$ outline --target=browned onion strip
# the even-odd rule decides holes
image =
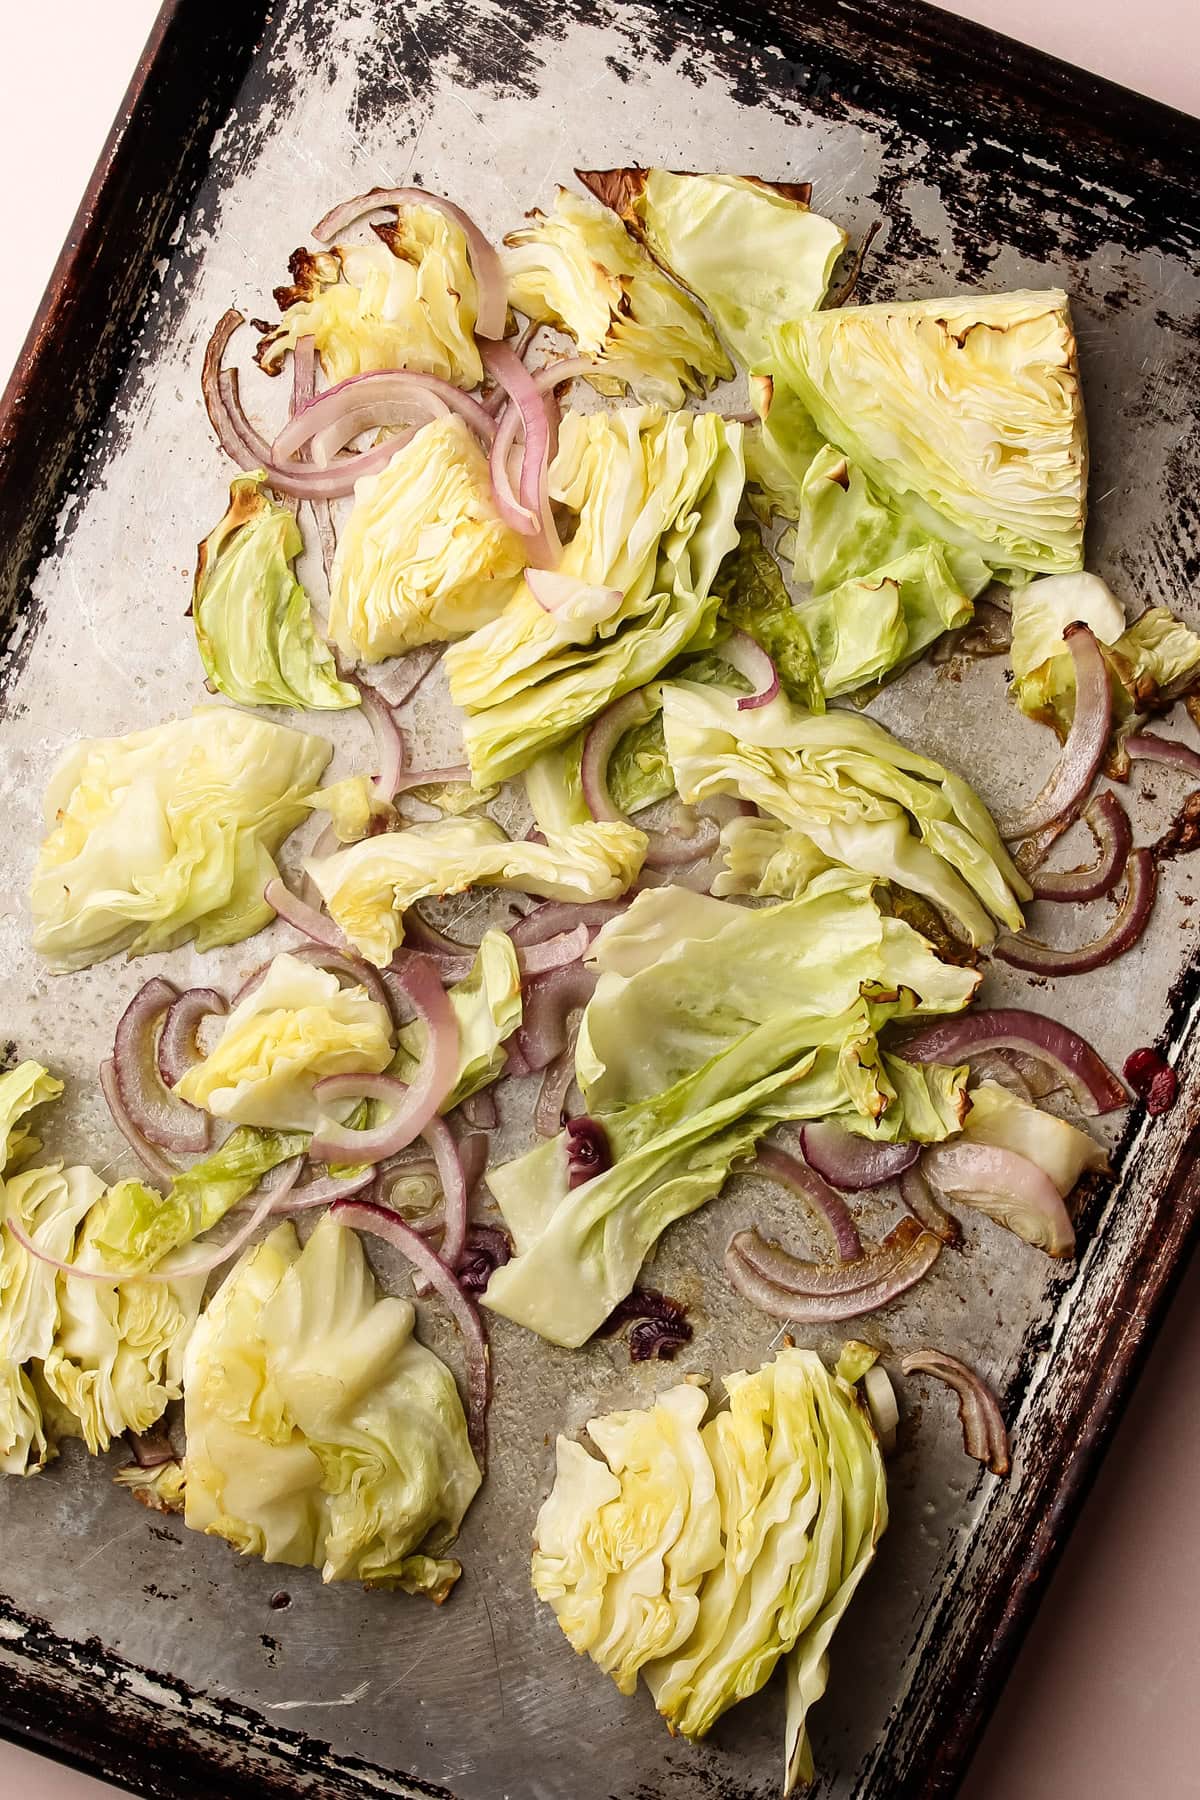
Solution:
[[[992,954],[1015,967],[1035,972],[1060,975],[1090,972],[1114,960],[1134,945],[1142,935],[1152,910],[1156,890],[1157,866],[1152,849],[1142,848],[1132,852],[1125,868],[1126,892],[1119,911],[1106,932],[1099,938],[1085,945],[1059,950],[1024,937],[1002,936],[993,945]]]
[[[1117,1076],[1081,1036],[1059,1022],[1029,1010],[1017,1008],[978,1008],[926,1028],[904,1042],[902,1053],[907,1060],[948,1064],[971,1060],[981,1050],[1012,1049],[1048,1065],[1070,1089],[1081,1111],[1092,1116],[1111,1112],[1129,1103],[1127,1092]]]
[[[945,1245],[952,1246],[961,1242],[962,1233],[960,1224],[936,1199],[918,1164],[902,1171],[899,1184],[901,1199],[908,1209],[924,1228],[938,1236]]]
[[[1010,1466],[1008,1435],[997,1401],[987,1386],[977,1374],[957,1359],[935,1348],[923,1348],[902,1358],[901,1367],[906,1375],[922,1372],[934,1376],[952,1389],[957,1396],[966,1452],[998,1476],[1007,1476]]]
[[[778,1146],[761,1145],[753,1169],[801,1195],[812,1207],[831,1238],[839,1259],[844,1263],[857,1263],[863,1256],[862,1243],[857,1229],[842,1196],[814,1170]]]
[[[1108,789],[1089,802],[1082,815],[1096,842],[1099,858],[1092,866],[1064,871],[1054,870],[1030,874],[1034,897],[1054,901],[1079,901],[1101,897],[1117,886],[1126,867],[1132,848],[1132,830],[1128,816],[1116,796]]]
[[[1060,760],[1038,796],[1024,814],[1001,827],[1003,836],[1011,840],[1028,838],[1061,821],[1074,818],[1088,795],[1107,748],[1112,724],[1112,697],[1108,666],[1096,638],[1087,626],[1077,621],[1067,627],[1063,635],[1074,664],[1076,695],[1073,721]]]
[[[1145,732],[1124,738],[1122,747],[1130,760],[1146,760],[1174,766],[1194,775],[1200,774],[1200,752],[1178,741],[1165,739],[1155,733]]]
[[[922,1278],[932,1266],[943,1248],[941,1240],[908,1217],[901,1219],[875,1251],[856,1264],[823,1266],[796,1258],[778,1246],[766,1243],[755,1229],[735,1234],[726,1249],[725,1264],[732,1284],[743,1297],[773,1317],[799,1323],[830,1323],[861,1316],[887,1305]]]

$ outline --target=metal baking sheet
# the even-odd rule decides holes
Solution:
[[[211,439],[198,391],[203,341],[227,304],[263,314],[291,250],[332,201],[375,184],[417,182],[464,200],[494,236],[581,168],[640,161],[813,181],[813,202],[858,236],[883,219],[863,299],[1062,283],[1073,293],[1093,448],[1089,561],[1131,604],[1166,602],[1200,625],[1196,325],[1200,287],[1192,213],[1200,127],[917,7],[650,7],[541,0],[290,0],[268,9],[169,5],[115,150],[121,181],[100,179],[81,239],[113,266],[106,305],[81,254],[67,257],[0,421],[0,462],[29,498],[18,522],[9,496],[0,770],[7,852],[0,878],[4,1040],[51,1063],[69,1083],[49,1147],[115,1170],[121,1149],[95,1093],[95,1067],[125,1000],[151,972],[231,985],[275,946],[273,935],[200,960],[189,951],[52,979],[31,957],[25,899],[47,770],[67,739],[149,726],[206,698],[185,610],[195,541],[221,515],[229,469]],[[553,1435],[604,1409],[642,1401],[690,1369],[719,1373],[763,1359],[777,1331],[727,1292],[719,1256],[730,1230],[754,1212],[795,1233],[779,1204],[744,1181],[665,1238],[653,1279],[692,1304],[697,1336],[679,1363],[631,1368],[619,1339],[567,1353],[496,1322],[492,1470],[461,1536],[464,1580],[443,1610],[266,1566],[136,1508],[111,1484],[112,1462],[67,1452],[45,1476],[1,1484],[0,1666],[5,1727],[151,1794],[434,1794],[458,1800],[764,1800],[778,1785],[783,1698],[776,1687],[732,1712],[701,1748],[668,1738],[644,1693],[629,1701],[571,1651],[527,1584],[530,1529],[551,1474]],[[1054,987],[1012,971],[988,978],[987,996],[1045,1008],[1085,1032],[1112,1063],[1151,1038],[1172,1046],[1185,1098],[1165,1119],[1117,1121],[1116,1177],[1084,1200],[1077,1261],[1060,1268],[981,1220],[908,1299],[861,1326],[888,1353],[934,1338],[981,1367],[1001,1392],[1016,1444],[1011,1480],[998,1484],[962,1456],[950,1402],[907,1387],[908,1420],[891,1476],[892,1521],[877,1562],[834,1646],[831,1688],[813,1717],[819,1796],[862,1799],[951,1792],[1189,1243],[1198,1198],[1187,1155],[1198,1109],[1192,1010],[1196,875],[1185,859],[1167,866],[1152,932],[1120,965]],[[1000,663],[913,671],[872,706],[889,728],[966,771],[994,803],[1034,789],[1052,758],[1051,740],[1007,707]],[[164,126],[154,89],[206,47],[246,78],[192,85],[191,113]],[[1158,769],[1128,791],[1140,839],[1155,836],[1185,796],[1178,775]],[[359,721],[307,717],[338,744],[337,773],[362,757]],[[435,692],[419,700],[412,723],[434,752],[453,727]],[[454,1362],[454,1341],[426,1306],[421,1331]],[[247,388],[250,404],[282,404],[265,380]],[[156,134],[176,152],[167,172],[148,149]],[[1064,939],[1089,931],[1089,912],[1061,920]]]

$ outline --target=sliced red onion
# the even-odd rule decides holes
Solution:
[[[607,1131],[601,1121],[588,1115],[582,1115],[568,1121],[564,1129],[568,1170],[568,1188],[573,1189],[606,1172],[612,1165],[612,1153]]]
[[[350,1228],[375,1234],[405,1255],[413,1266],[446,1301],[462,1333],[467,1366],[468,1424],[472,1444],[482,1469],[486,1464],[486,1420],[490,1389],[490,1359],[483,1323],[476,1307],[460,1287],[452,1271],[415,1230],[394,1213],[374,1203],[351,1199],[335,1202],[330,1212]]]
[[[488,1088],[469,1096],[460,1103],[459,1109],[465,1122],[481,1133],[496,1129],[499,1123],[499,1116],[494,1093]],[[486,1159],[486,1143],[484,1147]]]
[[[1117,915],[1101,937],[1087,944],[1068,949],[1056,949],[1031,939],[1008,935],[998,938],[991,949],[993,955],[1017,968],[1053,975],[1079,974],[1089,972],[1114,960],[1133,946],[1143,934],[1154,903],[1157,879],[1157,865],[1152,849],[1144,848],[1132,851],[1125,869],[1126,893]]]
[[[458,783],[470,783],[471,771],[468,764],[461,763],[454,765],[406,769],[400,777],[395,792],[396,797],[419,787]]]
[[[586,803],[596,821],[632,823],[614,804],[608,786],[608,765],[620,739],[630,730],[652,718],[659,708],[645,690],[637,689],[610,704],[592,722],[585,737],[581,760],[581,786]],[[709,855],[719,842],[719,828],[712,819],[701,819],[690,838],[671,832],[647,831],[646,864],[652,868],[672,867]]]
[[[863,1394],[870,1412],[873,1426],[883,1455],[889,1457],[895,1450],[899,1420],[899,1410],[893,1386],[886,1372],[879,1364],[874,1364],[862,1377]]]
[[[1165,739],[1155,733],[1145,732],[1126,737],[1122,743],[1122,748],[1131,760],[1146,760],[1175,766],[1192,775],[1200,775],[1200,753],[1183,743]]]
[[[487,373],[509,393],[511,405],[500,422],[492,448],[491,467],[498,505],[504,517],[505,498],[501,490],[507,486],[507,447],[509,430],[514,432],[518,418],[523,431],[524,443],[518,487],[518,507],[507,520],[520,533],[538,539],[530,559],[553,564],[562,552],[550,503],[548,478],[551,436],[551,423],[545,398],[526,369],[506,344],[495,342],[481,345],[481,354]],[[503,464],[499,484],[497,480],[498,465]]]
[[[1127,1104],[1128,1096],[1119,1079],[1082,1037],[1058,1022],[1024,1008],[978,1009],[934,1025],[905,1040],[901,1052],[908,1061],[951,1065],[970,1060],[975,1052],[1002,1048],[1017,1051],[1050,1065],[1069,1088],[1082,1112],[1092,1116],[1109,1113]]]
[[[271,447],[273,459],[284,464],[311,444],[329,461],[352,439],[363,432],[410,425],[414,412],[422,423],[458,414],[487,447],[492,443],[496,430],[495,422],[477,399],[438,377],[389,368],[351,376],[314,398],[287,422]],[[392,450],[402,447],[396,440]]]
[[[1107,750],[1112,724],[1112,697],[1108,666],[1098,642],[1088,626],[1077,622],[1066,627],[1064,638],[1073,660],[1075,676],[1075,709],[1071,727],[1059,762],[1039,795],[1023,815],[1001,828],[1008,839],[1028,838],[1057,823],[1075,818],[1087,796]]]
[[[313,235],[318,243],[329,244],[342,231],[368,213],[386,209],[400,211],[407,208],[426,207],[444,214],[460,228],[466,238],[468,253],[478,292],[475,330],[479,337],[493,340],[503,337],[507,319],[507,287],[502,266],[496,250],[467,213],[445,198],[416,187],[377,188],[339,204],[326,213],[314,229]]]
[[[292,366],[293,388],[290,406],[290,417],[293,418],[314,400],[316,392],[317,362],[315,340],[312,335],[304,335],[297,339],[293,352]]]
[[[1074,1229],[1062,1199],[1052,1180],[1033,1161],[1011,1150],[976,1142],[954,1142],[929,1147],[922,1161],[923,1171],[942,1194],[981,1211],[1053,1257],[1067,1257],[1074,1251]]]
[[[831,1323],[864,1315],[890,1303],[925,1276],[942,1250],[941,1240],[907,1217],[901,1219],[879,1246],[857,1262],[828,1266],[807,1262],[762,1239],[756,1230],[739,1232],[729,1241],[724,1264],[734,1287],[744,1298],[773,1317],[797,1323]]]
[[[998,1476],[1008,1475],[1010,1465],[1008,1435],[997,1401],[987,1386],[977,1374],[957,1359],[940,1350],[928,1347],[902,1357],[901,1368],[905,1374],[928,1373],[949,1386],[957,1396],[966,1452]]]
[[[563,1126],[567,1099],[576,1075],[575,1052],[580,1016],[576,1014],[569,1023],[566,1048],[546,1068],[535,1108],[534,1122],[536,1133],[547,1138],[554,1137]]]
[[[341,955],[354,955],[353,950],[333,920],[302,901],[286,887],[281,878],[275,876],[264,888],[264,899],[277,915],[309,939]]]
[[[1019,1067],[1008,1052],[997,1050],[978,1054],[971,1059],[970,1070],[972,1081],[978,1083],[989,1081],[1005,1087],[1019,1098],[1033,1104],[1036,1097],[1024,1071]]]
[[[157,1031],[160,1023],[180,997],[178,989],[163,977],[154,977],[140,989],[123,1013],[116,1029],[112,1063],[124,1111],[142,1139],[176,1154],[202,1154],[212,1140],[210,1115],[173,1095],[160,1078],[157,1055]]]
[[[518,960],[523,978],[537,976],[578,961],[587,949],[591,935],[586,924],[579,924],[572,930],[518,951]]]
[[[679,1349],[693,1340],[693,1328],[687,1317],[687,1308],[685,1304],[657,1290],[635,1287],[618,1304],[593,1334],[598,1338],[614,1336],[626,1323],[633,1323],[627,1340],[631,1362],[655,1360],[672,1361]]]
[[[768,704],[777,696],[780,686],[778,671],[771,656],[745,630],[735,629],[727,640],[720,645],[718,652],[722,660],[734,668],[750,682],[754,691],[750,695],[737,697],[737,710],[756,709]]]
[[[474,1192],[485,1171],[490,1151],[490,1145],[485,1129],[476,1129],[467,1132],[457,1140],[457,1151],[468,1196]]]
[[[597,358],[586,355],[574,355],[556,359],[531,372],[532,378],[540,393],[551,392],[567,382],[586,377],[596,372],[598,367]]]
[[[468,1186],[457,1143],[444,1120],[434,1116],[423,1129],[421,1135],[433,1153],[444,1200],[444,1229],[439,1253],[447,1268],[453,1271],[457,1268],[465,1244],[468,1220]]]
[[[414,905],[404,913],[405,951],[415,950],[432,959],[438,968],[443,982],[449,984],[466,979],[472,971],[479,947],[446,936],[424,919]]]
[[[893,1144],[873,1142],[851,1133],[832,1121],[806,1123],[799,1133],[805,1161],[834,1187],[844,1192],[858,1192],[885,1184],[916,1162],[921,1150],[916,1143]]]
[[[581,903],[549,900],[537,904],[510,927],[508,934],[513,944],[520,949],[542,943],[582,924],[592,939],[604,925],[627,910],[630,902],[623,900]]]
[[[182,993],[168,1009],[158,1041],[157,1056],[158,1072],[166,1088],[173,1088],[202,1056],[197,1043],[197,1031],[205,1018],[227,1014],[228,1006],[224,996],[213,988],[192,988]]]
[[[393,1108],[384,1124],[363,1132],[324,1119],[313,1136],[309,1153],[313,1160],[337,1163],[377,1163],[405,1148],[432,1122],[456,1079],[459,1045],[459,1024],[432,961],[413,953],[400,968],[388,972],[426,1026],[427,1038],[423,1060],[411,1085],[387,1075],[334,1075],[315,1083],[314,1094],[318,1100],[365,1096],[383,1100]]]
[[[948,1246],[958,1245],[962,1239],[962,1232],[958,1221],[942,1207],[933,1194],[918,1163],[914,1164],[901,1173],[899,1184],[900,1196],[905,1206],[921,1225],[936,1235]]]
[[[362,677],[352,674],[349,678],[359,693],[362,713],[370,728],[373,738],[376,770],[371,784],[377,800],[390,803],[400,789],[407,762],[407,751],[404,737],[391,709],[378,692]]]
[[[597,978],[596,972],[580,961],[531,980],[524,989],[522,1024],[508,1041],[510,1060],[520,1065],[522,1073],[539,1073],[566,1050],[569,1013],[586,1006],[594,990]]]
[[[759,1148],[753,1168],[798,1193],[809,1202],[829,1234],[841,1262],[858,1262],[864,1254],[857,1228],[842,1198],[819,1174],[778,1146],[764,1145]]]
[[[150,1143],[139,1130],[130,1116],[121,1095],[114,1062],[110,1059],[101,1063],[99,1070],[100,1087],[114,1122],[144,1167],[165,1187],[169,1187],[179,1172],[178,1167]]]
[[[1119,882],[1125,870],[1132,847],[1132,830],[1128,816],[1111,790],[1105,790],[1089,802],[1082,815],[1097,842],[1098,861],[1089,867],[1063,871],[1040,871],[1030,876],[1034,897],[1055,901],[1083,901],[1100,897],[1110,892]]]
[[[277,1200],[271,1210],[273,1216],[286,1216],[332,1204],[336,1201],[362,1192],[372,1186],[377,1179],[378,1171],[372,1166],[355,1174],[339,1177],[317,1177],[295,1187],[285,1196]]]

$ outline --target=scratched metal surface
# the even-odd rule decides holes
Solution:
[[[94,1093],[94,1066],[130,993],[154,971],[231,986],[274,946],[268,937],[201,960],[189,952],[49,979],[30,956],[25,900],[45,776],[67,738],[146,727],[205,698],[185,608],[194,543],[220,514],[229,471],[209,435],[197,383],[203,340],[228,303],[260,314],[292,248],[332,200],[371,185],[416,180],[463,200],[498,235],[579,167],[637,160],[814,180],[814,201],[857,236],[882,212],[889,224],[866,297],[1064,283],[1074,296],[1094,453],[1090,561],[1131,603],[1166,601],[1200,624],[1190,426],[1199,281],[1187,239],[1142,221],[1133,196],[1064,176],[1043,157],[982,135],[953,149],[888,115],[809,85],[797,65],[649,8],[354,3],[335,7],[295,0],[281,8],[172,253],[113,416],[41,571],[2,701],[6,857],[0,873],[0,973],[6,993],[4,1035],[66,1076],[69,1096],[49,1147],[110,1169],[121,1150]],[[492,1471],[460,1539],[466,1574],[448,1607],[321,1586],[312,1575],[237,1560],[225,1545],[144,1515],[110,1485],[111,1465],[69,1453],[44,1477],[0,1489],[7,1611],[0,1610],[0,1654],[19,1662],[31,1617],[78,1646],[78,1667],[107,1666],[114,1690],[218,1728],[224,1708],[255,1756],[289,1742],[379,1792],[450,1791],[458,1800],[765,1796],[775,1791],[783,1717],[777,1688],[735,1710],[700,1749],[669,1740],[644,1693],[629,1701],[570,1650],[527,1586],[530,1528],[550,1475],[553,1435],[613,1406],[640,1402],[690,1369],[720,1372],[762,1360],[776,1330],[727,1293],[719,1257],[730,1230],[754,1215],[794,1239],[796,1217],[744,1179],[704,1213],[672,1229],[654,1265],[654,1281],[692,1304],[697,1337],[680,1363],[631,1369],[619,1340],[563,1353],[498,1322]],[[1188,1120],[1184,1109],[1154,1129],[1128,1132],[1119,1185],[1084,1208],[1079,1262],[1062,1270],[980,1220],[907,1301],[862,1326],[888,1352],[934,1338],[976,1364],[1006,1397],[1017,1426],[1014,1478],[1001,1489],[964,1458],[946,1398],[909,1388],[902,1451],[892,1468],[892,1523],[875,1570],[835,1644],[830,1692],[813,1719],[821,1795],[891,1796],[978,1584],[984,1585],[1022,1488],[1024,1420],[1042,1435],[1064,1385],[1087,1378],[1086,1362],[1052,1354],[1103,1315],[1137,1241],[1139,1201],[1176,1156]],[[965,770],[994,802],[1034,788],[1052,757],[1049,739],[1006,707],[1001,664],[913,672],[873,707],[902,736]],[[988,980],[988,997],[1042,1005],[1086,1032],[1112,1062],[1156,1031],[1195,943],[1193,872],[1170,864],[1150,937],[1117,966],[1050,991],[1013,971]],[[1142,839],[1155,835],[1182,799],[1181,778],[1164,769],[1133,783],[1131,804]],[[436,697],[418,702],[412,725],[434,752],[453,741],[453,719]],[[306,719],[336,740],[339,772],[364,754],[360,723]],[[1063,938],[1090,935],[1097,911],[1059,909]],[[499,1150],[525,1139],[528,1110],[512,1104]],[[455,1346],[426,1306],[421,1331],[454,1362]],[[258,382],[250,402],[278,409],[282,389]]]

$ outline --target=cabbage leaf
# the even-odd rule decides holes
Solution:
[[[880,681],[920,656],[947,631],[967,624],[974,614],[970,597],[958,588],[942,550],[930,542],[864,576],[853,578],[799,608],[797,619],[815,656],[818,684],[830,700]]]
[[[521,971],[516,949],[506,931],[490,930],[483,934],[470,975],[448,988],[448,998],[458,1024],[459,1058],[455,1082],[439,1110],[444,1114],[498,1078],[506,1068],[505,1042],[522,1023]],[[411,1080],[421,1062],[428,1035],[424,1022],[416,1019],[398,1032],[398,1051],[389,1069],[403,1079]]]
[[[360,704],[356,688],[338,679],[332,654],[314,630],[310,601],[291,567],[304,545],[294,513],[264,493],[262,472],[236,477],[230,485],[230,502],[225,516],[201,544],[193,590],[192,613],[200,657],[212,686],[239,704],[339,710]]]
[[[721,618],[734,628],[744,631],[772,657],[783,691],[789,698],[813,712],[824,712],[826,691],[806,613],[793,607],[777,563],[755,526],[743,526],[738,547],[725,559],[715,585],[722,598]]]
[[[44,801],[46,831],[31,885],[34,946],[56,972],[79,969],[124,950],[133,955],[170,949],[193,938],[200,951],[243,939],[269,923],[274,914],[262,896],[265,885],[278,874],[273,857],[288,834],[307,816],[309,799],[332,752],[328,742],[224,707],[207,707],[183,718],[120,738],[81,740],[65,751],[51,778]]]
[[[480,1483],[454,1378],[443,1363],[413,1337],[414,1307],[404,1299],[378,1296],[358,1236],[326,1214],[301,1251],[293,1226],[285,1222],[241,1258],[205,1310],[191,1338],[185,1361],[185,1522],[270,1562],[321,1568],[324,1581],[353,1580],[444,1598],[462,1569],[445,1554]]]

